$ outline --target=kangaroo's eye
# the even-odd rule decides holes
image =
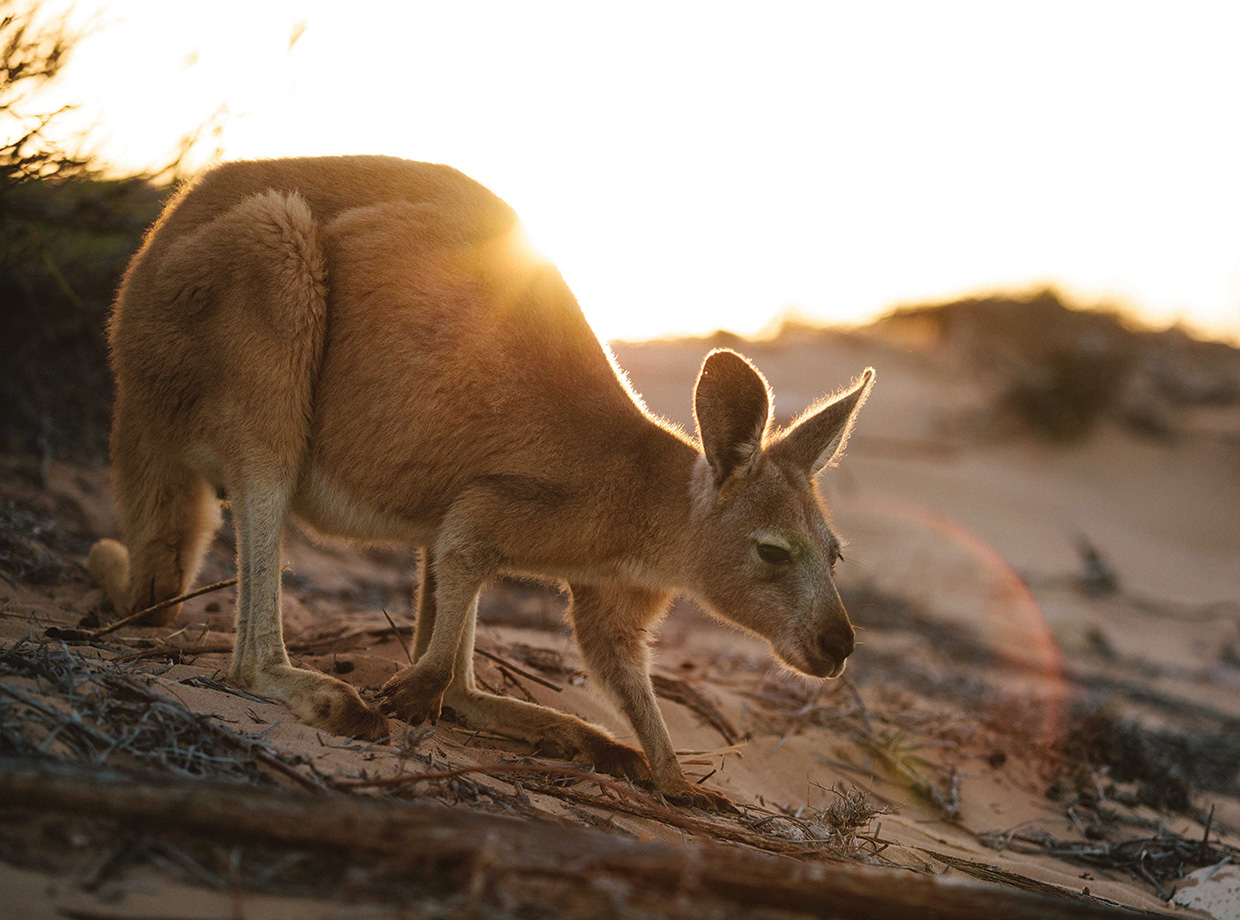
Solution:
[[[763,561],[773,565],[788,565],[793,561],[790,553],[786,548],[776,545],[764,543],[758,544],[758,552]]]

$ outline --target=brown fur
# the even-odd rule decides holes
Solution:
[[[648,677],[648,637],[674,592],[688,592],[717,614],[768,639],[784,662],[818,677],[839,674],[854,638],[831,574],[838,549],[811,476],[838,456],[872,381],[872,370],[849,393],[813,409],[789,432],[769,433],[769,388],[757,370],[735,352],[715,351],[705,361],[694,399],[702,448],[646,411],[624,386],[557,271],[525,250],[513,211],[484,188],[450,168],[374,156],[233,163],[212,170],[170,204],[126,273],[110,328],[117,393],[113,443],[115,485],[125,545],[101,540],[88,563],[121,612],[177,595],[190,587],[219,516],[213,496],[223,490],[232,504],[238,532],[239,613],[231,680],[286,702],[299,718],[330,731],[372,738],[385,736],[388,722],[343,682],[290,665],[281,634],[279,556],[283,521],[292,513],[326,534],[424,546],[415,663],[384,686],[384,709],[412,723],[437,716],[444,705],[468,724],[528,739],[546,749],[654,783],[676,799],[719,806],[725,798],[684,780]],[[569,583],[572,622],[585,663],[637,731],[646,756],[573,716],[480,691],[472,678],[476,595],[500,573],[531,573]],[[788,557],[772,564],[758,544],[781,547]]]

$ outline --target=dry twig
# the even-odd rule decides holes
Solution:
[[[236,577],[202,587],[173,598],[168,599],[127,615],[109,625],[93,630],[85,631],[89,637],[96,639],[109,634],[123,627],[134,623],[153,613],[163,610],[181,603],[187,600],[237,584],[238,580]]]

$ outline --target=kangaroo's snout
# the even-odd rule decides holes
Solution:
[[[852,625],[841,611],[841,617],[832,617],[826,624],[811,632],[802,632],[790,641],[772,643],[775,652],[787,665],[800,672],[817,678],[835,678],[843,674],[847,657],[855,650],[855,635]]]
[[[842,627],[833,627],[819,635],[819,647],[823,657],[833,662],[833,667],[824,675],[830,678],[836,678],[843,673],[848,656],[855,650],[855,633],[850,623],[846,620]]]

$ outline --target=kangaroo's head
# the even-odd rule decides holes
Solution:
[[[696,554],[693,590],[716,614],[767,639],[779,658],[794,669],[818,677],[839,677],[854,646],[854,632],[835,585],[834,568],[840,556],[840,543],[831,528],[813,477],[838,459],[875,376],[869,368],[849,392],[814,405],[786,430],[769,433],[771,394],[765,378],[745,358],[730,350],[715,350],[705,359],[695,390],[695,414],[704,456],[699,460],[695,484]]]

